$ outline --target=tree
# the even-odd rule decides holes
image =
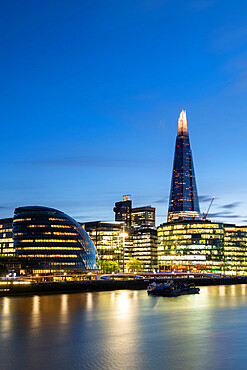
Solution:
[[[127,266],[128,270],[133,271],[131,272],[135,272],[140,271],[144,269],[144,262],[141,260],[135,258],[131,258],[129,262],[127,262]]]
[[[115,273],[119,272],[119,266],[117,262],[115,261],[101,261],[101,269],[103,273],[110,273],[114,272]]]

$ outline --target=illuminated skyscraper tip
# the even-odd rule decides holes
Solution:
[[[200,211],[193,164],[192,155],[190,147],[189,137],[187,124],[186,111],[182,110],[179,117],[178,124],[178,132],[176,140],[174,163],[169,206],[168,213],[168,222],[197,219],[200,219]]]
[[[184,110],[182,110],[179,117],[178,124],[178,135],[184,135],[182,134],[188,135],[187,119],[186,115],[186,111]]]

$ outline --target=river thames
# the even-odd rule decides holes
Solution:
[[[246,349],[247,343],[247,285],[233,285],[231,286],[220,286],[202,287],[199,295],[192,295],[170,298],[148,296],[146,291],[134,291],[128,290],[120,291],[17,297],[8,297],[0,298],[0,369],[120,369],[246,369],[247,357]]]

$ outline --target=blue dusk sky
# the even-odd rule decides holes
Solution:
[[[166,221],[178,117],[181,110],[186,109],[201,210],[207,210],[210,197],[215,196],[210,218],[220,221],[247,224],[247,173],[246,168],[247,140],[247,2],[226,0],[39,0],[14,0],[0,2],[1,91],[0,95],[1,134],[0,139],[0,217],[12,217],[15,206],[42,205],[60,209],[80,221],[114,220],[113,208],[115,202],[121,200],[123,194],[131,194],[134,206],[151,205],[157,208],[157,225]]]

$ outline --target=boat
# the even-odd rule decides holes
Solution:
[[[199,288],[195,287],[195,285],[193,284],[179,282],[175,282],[173,280],[169,281],[166,281],[168,282],[158,284],[154,282],[148,286],[147,290],[148,294],[166,297],[174,297],[182,295],[193,294],[199,294],[200,290]]]

